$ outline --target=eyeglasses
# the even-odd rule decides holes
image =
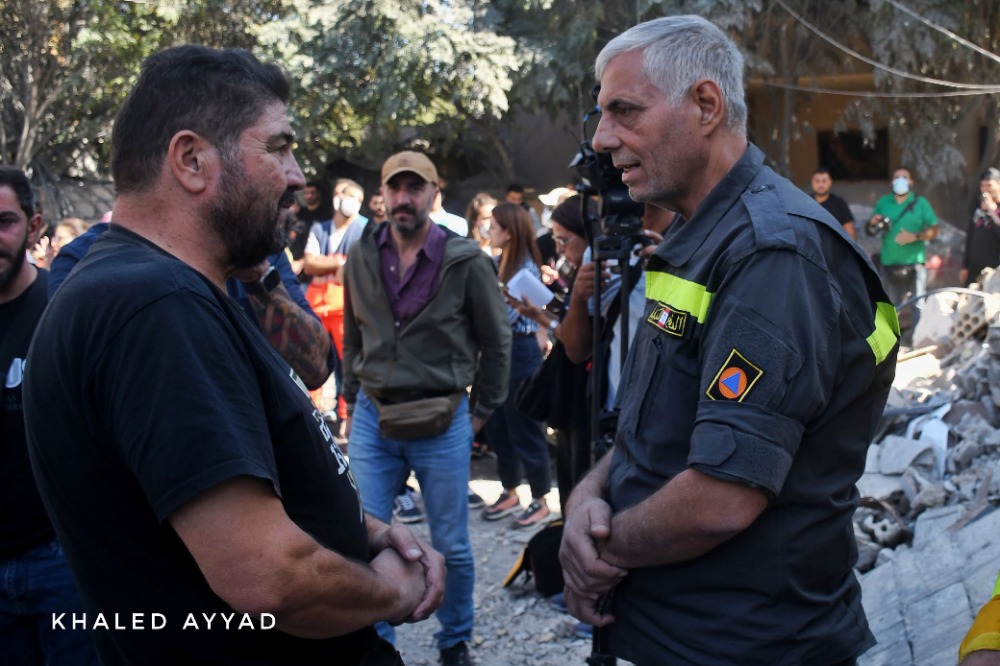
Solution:
[[[558,247],[565,248],[572,239],[570,238],[565,238],[553,236],[553,240],[554,240]]]

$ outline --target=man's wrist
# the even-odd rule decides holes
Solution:
[[[244,287],[248,294],[258,297],[264,297],[274,291],[281,283],[281,278],[280,274],[274,266],[269,266],[258,279],[243,282]]]

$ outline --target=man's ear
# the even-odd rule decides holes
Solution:
[[[34,247],[38,243],[40,234],[43,226],[42,217],[40,213],[37,213],[27,220],[27,236],[29,244],[29,247]]]
[[[171,173],[180,186],[192,193],[200,193],[208,187],[214,176],[214,171],[218,168],[219,156],[214,146],[198,134],[189,130],[183,130],[173,136],[167,150],[167,162]]]
[[[697,82],[691,90],[691,94],[700,112],[699,119],[703,134],[707,135],[712,133],[721,124],[725,122],[726,110],[724,97],[717,83],[708,79],[704,79]]]

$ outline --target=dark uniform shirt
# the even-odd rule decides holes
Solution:
[[[851,658],[874,644],[860,601],[860,588],[851,570],[858,556],[851,522],[859,497],[854,484],[863,472],[867,450],[894,375],[898,322],[871,263],[811,198],[764,166],[762,152],[752,145],[691,218],[673,225],[647,266],[647,305],[630,351],[619,399],[621,418],[607,486],[608,500],[616,512],[639,503],[689,466],[717,478],[752,485],[769,495],[770,505],[747,530],[690,562],[632,570],[616,590],[610,639],[616,654],[639,664],[825,665]]]

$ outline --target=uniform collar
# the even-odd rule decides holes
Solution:
[[[715,227],[740,198],[760,171],[763,164],[764,155],[754,144],[750,144],[742,156],[702,202],[690,220],[678,219],[670,228],[655,255],[671,265],[684,266],[702,246]]]

